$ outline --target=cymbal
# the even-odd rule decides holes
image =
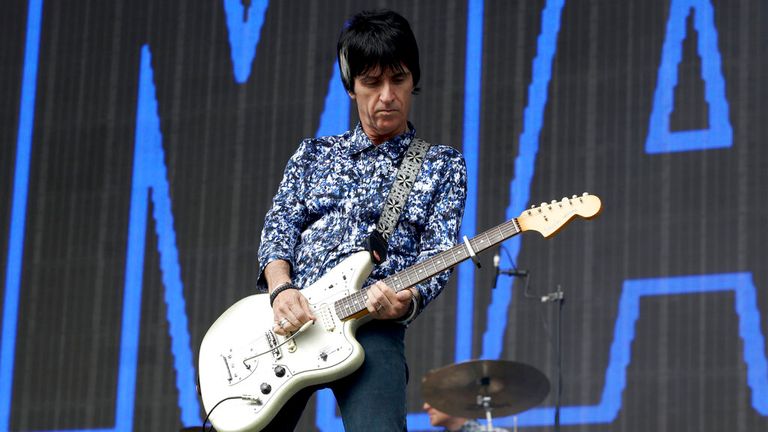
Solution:
[[[450,365],[430,371],[422,380],[422,390],[425,401],[437,409],[454,416],[473,418],[485,417],[485,409],[482,403],[482,396],[490,397],[490,406],[493,416],[506,416],[525,411],[541,403],[549,393],[550,383],[544,374],[532,366],[520,362],[493,360],[475,360]]]

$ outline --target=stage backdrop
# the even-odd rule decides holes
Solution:
[[[420,379],[430,369],[474,358],[514,360],[535,366],[556,383],[557,306],[539,300],[559,288],[565,293],[561,330],[563,431],[751,431],[768,429],[766,220],[768,60],[768,3],[758,0],[487,0],[379,1],[151,0],[75,1],[31,0],[8,3],[0,16],[0,247],[2,282],[2,340],[0,362],[0,431],[91,431],[174,430],[199,424],[204,416],[195,389],[199,344],[209,325],[233,302],[255,291],[259,232],[285,163],[303,137],[341,132],[357,121],[335,71],[335,40],[346,17],[363,8],[389,7],[409,18],[420,44],[423,75],[412,118],[421,138],[457,147],[467,159],[470,187],[462,234],[471,236],[517,215],[528,206],[588,191],[603,198],[604,212],[594,221],[574,221],[551,240],[530,232],[502,244],[501,268],[527,270],[528,278],[500,277],[495,288],[491,251],[481,255],[482,269],[462,264],[443,293],[408,331],[410,430],[429,429],[421,408]],[[331,431],[341,428],[331,395],[320,392],[307,408],[299,429]],[[538,407],[517,417],[520,428],[552,430],[555,399],[552,394]],[[502,418],[496,424],[512,426],[513,418]]]

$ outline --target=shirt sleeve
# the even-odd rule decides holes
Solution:
[[[295,244],[306,224],[308,213],[304,198],[306,189],[308,170],[314,158],[312,141],[308,139],[303,141],[296,152],[289,160],[284,171],[283,178],[274,197],[272,206],[265,217],[258,254],[259,268],[259,276],[257,280],[257,292],[267,292],[267,285],[264,276],[264,270],[267,264],[276,260],[287,260],[293,269]]]
[[[421,262],[454,246],[457,240],[465,206],[466,196],[466,167],[464,159],[460,153],[449,147],[443,147],[451,151],[444,153],[445,167],[437,172],[441,180],[431,204],[431,208],[424,231],[421,237],[420,253],[416,261]],[[433,300],[438,296],[445,286],[452,272],[452,269],[443,272],[417,285],[421,297],[416,311],[403,323],[408,324]]]

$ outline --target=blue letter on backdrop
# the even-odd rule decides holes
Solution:
[[[42,12],[43,0],[32,0],[28,3],[27,26],[22,79],[13,191],[11,207],[11,215],[2,316],[2,338],[0,342],[0,432],[9,430],[16,337],[25,227],[31,151],[34,120],[36,85],[39,54],[40,27]]]
[[[149,47],[145,45],[142,49],[135,137],[135,148],[126,265],[117,402],[116,431],[133,431],[136,378],[138,358],[141,297],[149,194],[151,190],[161,269],[174,362],[182,424],[186,426],[200,425],[199,413],[200,409],[195,388],[195,377],[175,235],[171,205],[157,105]]]
[[[249,9],[245,9],[240,0],[224,0],[231,52],[236,83],[243,84],[248,80],[258,44],[266,10],[268,5],[268,0],[254,0]]]
[[[649,131],[645,147],[647,153],[663,153],[728,147],[732,145],[733,133],[729,118],[729,108],[725,93],[725,83],[722,73],[717,34],[714,22],[714,11],[710,0],[673,0],[671,4],[652,110],[650,118]],[[708,129],[671,132],[670,127],[670,115],[674,106],[674,90],[678,80],[678,66],[682,58],[682,43],[685,37],[687,16],[695,10],[694,25],[698,35],[698,52],[701,58],[701,71],[705,86],[705,99],[709,106]]]

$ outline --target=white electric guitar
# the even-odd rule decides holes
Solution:
[[[365,352],[355,338],[356,329],[368,320],[366,304],[367,287],[362,287],[373,267],[369,252],[362,251],[349,256],[312,285],[302,290],[317,318],[315,323],[310,322],[287,338],[272,332],[273,314],[267,293],[252,295],[241,300],[224,312],[209,329],[202,342],[199,357],[199,383],[203,404],[213,426],[220,432],[255,431],[265,427],[292,396],[304,387],[333,381],[354,372],[363,362]],[[586,194],[527,209],[519,216],[387,278],[383,281],[396,291],[406,289],[452,267],[478,253],[524,231],[537,231],[545,237],[552,236],[574,217],[592,218],[601,210],[600,198]]]

